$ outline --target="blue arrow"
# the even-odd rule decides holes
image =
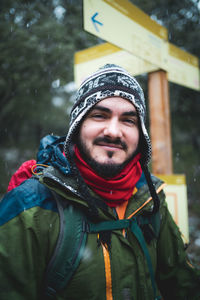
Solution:
[[[91,19],[96,30],[96,31],[100,32],[99,31],[97,24],[103,26],[103,24],[99,21],[95,19],[98,15],[100,13],[96,12],[91,18]]]

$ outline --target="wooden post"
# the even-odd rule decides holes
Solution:
[[[168,85],[167,74],[165,71],[160,70],[148,74],[148,87],[149,99],[150,121],[150,130],[152,145],[152,172],[155,174],[173,174],[172,154],[171,133],[170,118],[169,95],[169,89]]]

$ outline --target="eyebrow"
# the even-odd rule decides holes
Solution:
[[[113,111],[108,108],[100,105],[96,105],[93,110],[97,109],[98,110],[109,113],[113,113],[111,112]],[[129,116],[138,117],[137,112],[135,111],[128,111],[123,113],[122,112],[122,116]]]
[[[112,111],[108,108],[107,108],[103,106],[97,105],[92,109],[95,110],[99,110],[105,112],[111,113]]]
[[[135,111],[128,111],[130,112],[125,112],[121,115],[124,116],[129,116],[138,117],[137,112]]]

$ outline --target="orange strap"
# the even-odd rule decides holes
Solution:
[[[112,283],[111,268],[110,257],[108,249],[102,244],[103,253],[104,259],[105,268],[106,284],[106,300],[113,300],[112,291]]]
[[[151,197],[145,202],[136,210],[127,218],[129,219],[131,218],[139,211],[152,200],[152,197]],[[164,182],[156,191],[158,194],[166,185]]]

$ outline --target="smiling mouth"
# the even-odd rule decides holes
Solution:
[[[110,149],[115,150],[113,149],[118,149],[123,150],[123,149],[122,145],[111,143],[106,143],[100,142],[102,143],[97,143],[96,145]]]

